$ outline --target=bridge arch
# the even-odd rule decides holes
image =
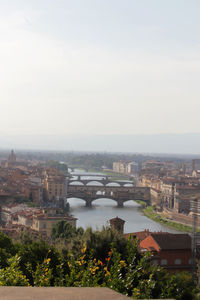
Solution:
[[[86,185],[87,186],[95,186],[93,185],[98,186],[104,186],[103,183],[102,183],[98,181],[93,180],[89,181]]]
[[[73,203],[75,203],[77,201],[78,202],[82,201],[86,203],[86,200],[84,198],[76,197],[69,197],[68,199],[67,197],[67,201],[70,205],[70,203],[73,199]]]
[[[135,186],[131,183],[126,183],[122,186],[125,187],[132,187]]]
[[[102,195],[102,197],[98,198],[94,198],[91,202],[91,204],[99,200],[101,201],[104,200],[109,200],[115,203],[116,203],[116,207],[118,205],[118,201],[116,199],[112,198],[108,197],[110,196],[107,197]]]
[[[81,186],[79,185],[84,186],[84,183],[80,181],[75,180],[71,182],[70,181],[69,185],[78,185]]]
[[[110,182],[107,184],[106,185],[108,188],[109,186],[112,187],[120,187],[121,185],[119,183],[115,182]]]

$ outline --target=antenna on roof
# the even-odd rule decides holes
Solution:
[[[197,229],[198,211],[198,198],[194,198],[191,202],[191,210],[193,214],[193,224],[192,241],[192,278],[194,282],[196,270],[196,233]]]

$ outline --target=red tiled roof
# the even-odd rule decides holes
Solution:
[[[156,242],[159,246],[161,250],[175,250],[180,249],[191,249],[191,237],[187,234],[172,234],[168,233],[167,235],[161,234],[153,234],[155,233],[151,234],[151,235]]]
[[[148,236],[151,235],[152,232],[148,231],[150,230],[143,230],[145,231],[130,233],[124,234],[124,237],[128,239],[130,237],[133,239],[137,238],[140,242],[141,241]]]

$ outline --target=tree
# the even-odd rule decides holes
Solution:
[[[20,257],[17,255],[14,256],[8,259],[8,265],[6,268],[0,269],[0,286],[28,286],[29,284],[28,280],[21,270],[19,265]]]
[[[68,241],[77,236],[83,234],[84,230],[81,228],[76,229],[76,228],[66,221],[60,221],[56,223],[52,229],[52,237],[54,240],[59,238],[62,239],[68,240]]]
[[[87,247],[87,252],[91,252],[93,253],[93,257],[95,257],[98,259],[104,260],[105,259],[105,255],[110,251],[111,244],[115,246],[118,252],[122,254],[123,255],[125,255],[126,250],[127,240],[120,234],[116,231],[111,229],[108,227],[102,227],[104,228],[100,231],[93,231],[92,228],[88,228],[85,232],[82,238],[85,243]]]
[[[4,267],[8,266],[7,259],[14,255],[16,252],[15,246],[14,245],[11,239],[0,231],[0,267]]]

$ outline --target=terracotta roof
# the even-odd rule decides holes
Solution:
[[[168,234],[166,235],[160,234],[156,233],[158,234],[150,234],[159,246],[161,250],[168,250],[187,249],[191,249],[191,237],[187,234]]]
[[[140,242],[141,241],[148,236],[152,234],[153,233],[148,230],[143,230],[145,231],[137,232],[136,232],[124,234],[124,237],[128,239],[130,237],[133,239],[137,238]]]

